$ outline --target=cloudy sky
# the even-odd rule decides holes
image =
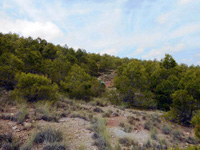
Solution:
[[[5,33],[11,32],[16,33],[25,37],[31,36],[34,38],[40,37],[56,44],[67,45],[76,49],[81,48],[91,52],[103,54],[106,53],[117,56],[122,57],[145,59],[159,59],[164,57],[165,53],[169,53],[176,59],[178,63],[184,63],[189,64],[200,65],[200,0],[0,0],[0,32]]]

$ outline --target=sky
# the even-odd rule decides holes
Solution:
[[[0,0],[0,32],[5,33],[9,33],[10,32],[19,34],[21,36],[28,37],[30,36],[34,38],[40,37],[55,44],[65,45],[65,44],[76,49],[80,48],[92,53],[108,54],[121,57],[135,58],[145,60],[151,60],[164,58],[165,54],[171,54],[179,64],[184,63],[190,65],[200,65],[200,0]]]

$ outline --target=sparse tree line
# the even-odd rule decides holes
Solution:
[[[15,99],[23,99],[29,102],[33,102],[43,100],[57,101],[59,92],[71,98],[78,99],[90,100],[92,97],[105,96],[114,104],[119,105],[125,105],[129,107],[135,107],[143,109],[160,109],[168,112],[166,117],[173,121],[186,125],[190,125],[192,119],[192,123],[196,126],[196,132],[199,137],[200,130],[200,114],[198,111],[200,107],[200,66],[188,66],[184,64],[178,64],[171,55],[167,54],[165,56],[161,61],[149,61],[116,57],[105,54],[101,56],[100,54],[88,53],[84,50],[80,49],[76,51],[72,48],[65,46],[55,45],[39,38],[35,39],[21,37],[16,34],[4,34],[0,33],[0,88],[8,90],[12,90],[12,94]],[[111,70],[116,70],[117,74],[114,80],[115,89],[106,92],[105,86],[100,83],[97,79],[99,72],[107,72]]]

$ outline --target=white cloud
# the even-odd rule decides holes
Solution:
[[[118,53],[118,51],[114,49],[106,49],[100,52],[101,55],[106,54],[113,55],[117,55]]]
[[[138,55],[139,54],[143,53],[144,52],[144,48],[139,47],[139,48],[135,50],[135,51],[131,54],[126,57],[131,57],[129,56],[133,57]]]
[[[158,15],[157,21],[161,24],[165,24],[168,20],[171,14],[172,13],[167,13],[163,14],[159,16]]]
[[[21,35],[26,37],[30,36],[34,38],[40,37],[45,39],[48,41],[52,42],[57,40],[63,38],[63,35],[64,36],[62,32],[57,25],[51,22],[40,22],[36,21],[18,20],[0,19],[0,32],[6,33],[10,32],[17,33]]]
[[[144,59],[153,59],[155,58],[160,59],[167,53],[173,54],[174,53],[179,52],[185,49],[185,45],[182,43],[172,46],[168,45],[160,48],[158,49],[152,49],[150,52],[143,56]]]
[[[191,64],[192,63],[192,59],[181,59],[181,62],[187,64]]]
[[[187,24],[181,27],[169,34],[169,38],[176,38],[191,34],[198,32],[200,32],[200,22],[196,23]]]
[[[178,0],[178,4],[181,5],[182,5],[196,1],[194,0]]]

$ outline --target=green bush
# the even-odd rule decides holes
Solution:
[[[28,73],[28,74],[21,72],[23,73],[18,73],[15,77],[17,82],[18,82],[15,89],[14,90],[13,95],[17,98],[21,98],[31,102],[41,100],[53,100],[53,101],[57,99],[58,86],[56,84],[52,84],[51,80],[46,77],[41,75]]]
[[[199,139],[200,137],[200,111],[198,111],[194,116],[192,119],[191,123],[195,126],[195,134]]]
[[[161,130],[163,130],[161,131],[165,134],[169,134],[173,131],[172,130],[169,125],[164,125]]]
[[[186,90],[179,90],[175,92],[174,92],[171,97],[173,98],[173,103],[171,109],[168,113],[168,115],[169,119],[175,122],[181,123],[187,125],[189,125],[192,118],[193,113],[196,109],[196,104],[197,104],[195,99],[191,96],[190,96]]]
[[[70,71],[70,73],[66,77],[64,82],[62,81],[61,80],[61,84],[63,91],[64,92],[68,94],[70,98],[83,99],[88,100],[91,94],[91,79],[90,75],[85,72],[80,66],[76,65],[74,65]]]
[[[19,70],[23,68],[24,64],[18,57],[10,53],[4,53],[4,54],[0,56],[0,87],[2,87],[7,90],[13,90],[14,87],[16,82],[15,82],[14,78],[16,73]]]

